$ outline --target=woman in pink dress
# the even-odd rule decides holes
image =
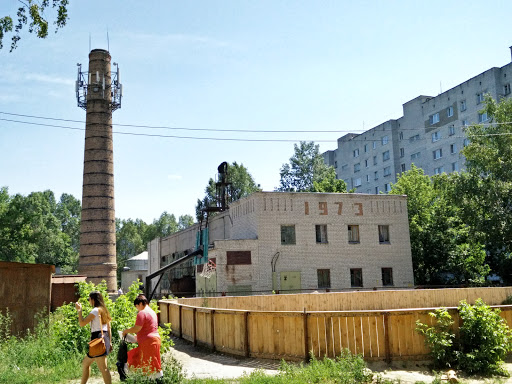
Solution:
[[[133,327],[126,329],[122,332],[123,337],[129,333],[136,333],[137,339],[138,347],[131,349],[128,353],[128,365],[130,368],[141,369],[147,372],[154,379],[162,377],[160,350],[161,342],[160,336],[158,332],[158,321],[156,313],[151,308],[147,299],[144,295],[140,294],[134,301],[134,305],[138,311],[135,324]]]

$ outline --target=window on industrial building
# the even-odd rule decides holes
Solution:
[[[251,251],[226,251],[226,264],[229,265],[244,265],[251,264]]]
[[[434,174],[437,175],[442,174],[444,171],[444,167],[438,167],[434,169]]]
[[[391,175],[391,167],[389,166],[387,167],[385,167],[383,171],[383,176],[387,176]]]
[[[447,115],[447,117],[452,117],[454,112],[453,111],[453,106],[451,106],[446,109]]]
[[[353,152],[353,157],[358,157],[359,155],[359,149],[355,149]]]
[[[342,165],[342,169],[341,167],[342,171],[346,171],[348,167],[348,164]]]
[[[411,154],[411,160],[413,160],[420,157],[421,153],[420,152],[416,152],[416,153]]]
[[[334,168],[337,168],[337,161],[334,161]]]
[[[403,163],[401,165],[401,172],[405,172],[406,170],[406,165],[407,164]]]
[[[506,84],[504,86],[504,94],[507,95],[511,93],[511,87],[510,83]]]
[[[404,148],[400,148],[400,158],[403,158],[405,155],[405,150]]]
[[[358,187],[361,186],[361,178],[358,178],[354,179],[354,187]]]
[[[363,280],[362,269],[360,268],[352,268],[351,270],[350,268],[351,287],[363,287]]]
[[[328,269],[317,269],[318,288],[329,288],[331,287],[330,274],[330,270]]]
[[[295,225],[281,225],[281,244],[284,245],[289,245],[296,244],[295,229]]]
[[[373,149],[376,149],[377,145],[377,142],[375,141],[373,141],[372,146]]]
[[[470,140],[467,138],[465,138],[463,142],[463,146],[465,147],[469,145],[470,144]]]
[[[488,120],[488,117],[487,112],[481,112],[483,113],[479,113],[478,117],[479,117],[478,119],[480,123],[484,122]]]
[[[450,147],[450,152],[451,154],[455,154],[457,151],[457,147],[455,143],[453,144],[451,144]]]
[[[391,191],[391,184],[389,183],[385,183],[384,188],[385,192],[388,193]]]
[[[393,286],[393,273],[392,268],[383,268],[381,269],[382,275],[382,285],[385,286]]]
[[[326,243],[328,242],[327,237],[327,225],[315,225],[316,235],[316,242],[319,243]]]
[[[409,140],[410,142],[414,142],[415,141],[420,140],[420,135],[418,134],[415,135],[410,137]]]
[[[467,120],[462,120],[462,127],[467,127],[468,125],[468,124]]]
[[[366,181],[369,182],[370,182],[370,175],[366,175]]]
[[[389,229],[389,225],[379,225],[378,228],[379,239],[379,243],[388,243],[390,242]]]
[[[383,153],[383,161],[386,161],[390,159],[390,154],[389,150],[384,152]]]
[[[379,187],[377,187],[379,186],[375,187],[375,194],[379,194]]]
[[[439,122],[439,113],[438,113],[431,115],[429,118],[430,125],[431,125],[435,124]]]
[[[453,162],[452,165],[452,172],[457,172],[459,171],[459,167],[458,162]]]
[[[387,136],[383,136],[381,140],[382,140],[382,145],[384,145],[388,144],[389,140],[389,137]]]
[[[465,111],[467,109],[466,100],[462,100],[460,103],[460,109],[461,111]]]
[[[455,134],[455,127],[454,125],[450,125],[449,128],[449,135],[451,136]]]
[[[433,158],[434,160],[438,159],[442,157],[442,149],[438,149],[434,151],[433,152]]]
[[[484,102],[484,94],[483,92],[481,93],[477,93],[477,104],[481,104],[480,103]]]
[[[368,144],[365,144],[364,147],[364,151],[365,153],[368,152]]]
[[[354,172],[359,172],[360,170],[360,163],[356,163],[355,165],[354,163]]]
[[[377,165],[377,156],[373,156],[373,165]]]
[[[374,180],[378,180],[378,171],[375,171],[374,174]]]
[[[399,135],[399,139],[400,141],[403,140],[403,132],[400,132]]]
[[[348,242],[351,243],[360,243],[359,230],[359,225],[348,225]]]
[[[369,163],[368,159],[365,159],[365,167],[368,168],[369,167]]]
[[[441,139],[441,135],[440,131],[435,131],[437,132],[432,133],[432,142],[435,142]]]

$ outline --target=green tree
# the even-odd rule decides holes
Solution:
[[[148,226],[144,221],[139,219],[133,220],[132,219],[124,220],[116,219],[116,255],[118,280],[121,278],[121,273],[126,265],[126,260],[142,252],[146,249],[146,234],[148,230]]]
[[[396,184],[392,185],[391,194],[407,195],[408,199],[407,203],[414,274],[416,284],[460,284],[479,285],[483,284],[490,268],[485,261],[485,252],[481,243],[471,235],[472,231],[462,219],[457,205],[453,201],[453,195],[449,194],[454,183],[455,175],[444,175],[431,178],[424,174],[423,170],[412,165],[411,169],[400,176]]]
[[[183,230],[193,225],[194,223],[194,218],[190,215],[181,215],[178,220],[178,230]]]
[[[67,7],[70,0],[40,0],[42,1],[29,0],[23,1],[19,0],[20,5],[16,14],[16,23],[10,15],[0,18],[0,50],[3,46],[3,40],[6,34],[13,33],[10,52],[16,49],[18,42],[21,38],[20,34],[24,26],[28,25],[28,31],[35,34],[40,38],[45,38],[48,36],[49,24],[49,20],[46,12],[49,8],[56,9],[55,19],[53,23],[56,27],[55,32],[60,28],[64,27],[68,19]]]
[[[334,167],[330,166],[327,171],[324,178],[322,180],[313,182],[313,192],[327,192],[334,193],[332,192],[341,193],[346,193],[347,191],[346,183],[342,180],[336,178],[336,173]]]
[[[243,164],[238,164],[235,160],[232,164],[228,164],[228,183],[231,183],[227,189],[227,199],[228,203],[249,195],[254,192],[261,191],[260,185],[256,184],[252,176]],[[198,221],[204,220],[202,208],[203,209],[207,207],[218,206],[219,202],[217,201],[216,190],[216,183],[213,178],[210,178],[205,189],[205,196],[201,199],[197,199],[196,210],[196,217]]]
[[[299,145],[294,144],[294,155],[289,159],[289,163],[283,164],[280,170],[280,186],[275,190],[280,191],[310,192],[314,191],[314,182],[320,182],[328,176],[329,168],[325,163],[323,157],[319,152],[319,145],[315,145],[314,142],[309,142],[301,141]]]

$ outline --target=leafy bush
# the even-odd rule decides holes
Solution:
[[[452,367],[456,357],[453,349],[455,336],[452,329],[453,321],[446,308],[441,308],[429,313],[429,314],[435,321],[434,325],[430,326],[422,323],[418,320],[416,323],[416,331],[424,336],[425,336],[425,343],[429,350],[435,366],[439,368]]]
[[[459,312],[463,322],[460,328],[460,350],[458,353],[459,367],[469,373],[476,373],[478,372],[489,373],[493,372],[504,373],[501,366],[507,353],[512,350],[512,334],[504,319],[499,316],[500,310],[498,309],[493,310],[479,298],[472,307],[464,300],[459,303]]]
[[[441,309],[429,314],[436,319],[436,324],[431,327],[418,321],[416,331],[424,335],[426,344],[430,349],[434,362],[439,366],[450,366],[455,363],[458,368],[470,374],[479,373],[491,374],[495,373],[508,376],[508,372],[502,368],[503,360],[508,352],[512,351],[512,333],[505,321],[499,315],[500,311],[497,309],[493,310],[479,298],[474,305],[470,305],[464,300],[459,303],[458,309],[462,324],[459,329],[459,334],[457,338],[451,329],[452,319],[446,309]]]

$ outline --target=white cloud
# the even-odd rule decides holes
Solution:
[[[182,176],[180,175],[170,174],[169,176],[168,174],[168,179],[171,180],[181,180],[182,178]]]
[[[69,78],[64,78],[56,76],[44,75],[33,73],[29,73],[25,75],[25,79],[30,81],[34,81],[48,83],[56,84],[69,85],[74,85],[75,81],[73,79]]]

